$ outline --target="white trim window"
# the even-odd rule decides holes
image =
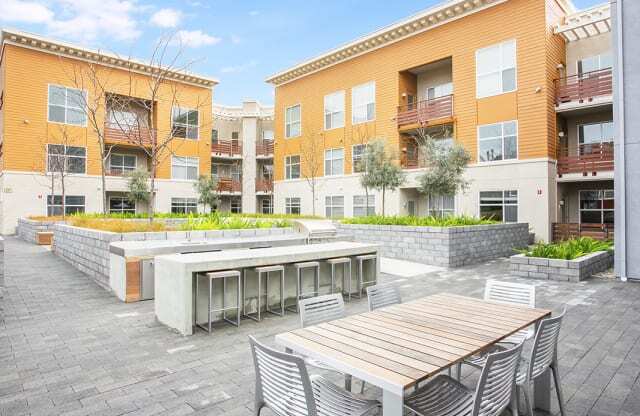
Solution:
[[[188,214],[197,213],[197,198],[171,198],[171,213],[184,214]]]
[[[496,161],[518,159],[518,128],[517,121],[507,121],[498,123],[478,126],[478,162],[491,162]]]
[[[119,154],[115,153],[111,154],[109,167],[110,173],[115,174],[123,174],[132,172],[137,169],[137,158],[135,155]]]
[[[449,82],[443,84],[427,87],[426,92],[426,100],[430,100],[451,95],[453,94],[453,82]]]
[[[587,223],[596,224],[614,224],[614,208],[615,206],[614,189],[605,189],[603,190],[580,190],[579,193],[580,206],[579,204],[580,223],[583,224]]]
[[[262,214],[273,214],[273,203],[272,198],[268,197],[270,198],[263,198],[261,201],[261,210]]]
[[[301,135],[301,106],[302,105],[298,104],[293,106],[285,108],[285,137],[290,138],[297,137]]]
[[[493,96],[514,91],[517,89],[516,40],[510,40],[505,42],[480,49],[476,51],[476,92],[477,98],[481,98]]]
[[[357,144],[352,146],[352,173],[361,173],[366,171],[366,162],[365,155],[368,144]]]
[[[241,198],[237,197],[239,198],[232,198],[230,202],[230,212],[233,213],[241,213],[242,211],[242,203]]]
[[[85,196],[65,195],[65,215],[71,215],[77,213],[85,213]],[[62,195],[47,195],[47,216],[58,216],[62,215]]]
[[[359,124],[375,120],[376,112],[376,85],[374,81],[372,81],[361,85],[353,87],[351,92],[352,96],[352,124]]]
[[[518,222],[518,190],[508,190],[506,191],[481,191],[479,194],[479,205],[480,217],[506,223],[514,223]]]
[[[339,91],[324,96],[324,129],[327,130],[344,127],[345,113],[345,91]]]
[[[328,218],[344,218],[344,196],[325,196],[325,216]]]
[[[436,217],[443,218],[449,216],[453,216],[455,213],[455,195],[427,195],[427,209],[428,215]]]
[[[609,143],[614,141],[614,125],[612,121],[604,121],[602,122],[598,122],[578,125],[578,132],[579,144],[583,145],[594,144]]]
[[[62,172],[68,174],[82,174],[86,173],[86,164],[87,156],[85,147],[68,146],[59,144],[47,144],[47,172],[54,172],[58,173]]]
[[[198,110],[178,107],[172,107],[172,137],[181,138],[194,140],[198,140],[199,136],[199,114]]]
[[[353,216],[355,217],[370,216],[375,215],[375,195],[368,194],[370,195],[353,195]]]
[[[131,201],[127,197],[121,196],[109,196],[109,213],[126,214],[136,214],[136,203]]]
[[[86,126],[87,122],[86,113],[84,109],[87,98],[87,92],[83,90],[50,84],[48,87],[48,121],[50,122],[80,126]]]
[[[197,180],[199,173],[199,158],[195,157],[190,157],[172,156],[172,179],[185,180]]]
[[[579,76],[587,75],[592,72],[604,69],[611,68],[613,64],[613,60],[611,52],[602,54],[591,56],[577,61],[577,72]]]
[[[262,140],[265,141],[273,141],[274,139],[274,131],[269,129],[270,130],[263,130],[262,133]]]
[[[337,148],[335,149],[329,149],[325,150],[324,176],[328,176],[340,175],[344,174],[344,148]]]
[[[299,179],[301,174],[301,168],[300,155],[291,155],[285,157],[285,179],[289,180],[292,179]]]
[[[299,197],[291,197],[289,198],[285,198],[285,212],[286,214],[295,215],[300,215],[301,213],[301,198]]]

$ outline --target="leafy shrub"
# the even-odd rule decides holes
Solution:
[[[188,217],[187,222],[180,226],[180,230],[212,230],[235,229],[268,228],[278,228],[287,227],[291,225],[289,221],[282,219],[271,220],[246,218],[235,216],[225,216],[214,213],[206,217],[196,216]]]
[[[341,223],[348,224],[381,225],[416,226],[450,227],[479,225],[494,224],[499,222],[493,220],[462,215],[464,216],[448,216],[442,217],[428,216],[424,217],[410,216],[368,216],[343,219]]]
[[[613,249],[613,242],[609,241],[601,241],[588,237],[582,237],[580,238],[572,239],[557,243],[539,243],[527,250],[520,250],[520,253],[524,254],[528,257],[539,257],[543,258],[571,260],[584,256],[588,254],[600,251],[608,251]]]

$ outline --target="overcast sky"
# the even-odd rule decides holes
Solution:
[[[160,36],[170,35],[185,41],[184,60],[193,61],[192,72],[218,78],[221,83],[214,89],[214,101],[221,104],[238,105],[244,98],[255,98],[266,104],[273,103],[273,89],[263,81],[266,77],[299,62],[441,2],[440,0],[408,0],[391,2],[387,0],[218,0],[211,1],[199,0],[160,1],[138,0],[0,0],[0,26],[28,31],[119,54],[144,59],[150,56],[152,47]],[[595,0],[573,0],[577,7],[584,8],[603,2]]]

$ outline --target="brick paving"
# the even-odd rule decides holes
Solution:
[[[249,333],[270,344],[275,334],[298,327],[298,316],[292,314],[285,317],[267,317],[261,324],[243,320],[241,327],[221,326],[212,336],[199,331],[192,337],[179,336],[155,322],[152,301],[124,304],[46,249],[8,237],[5,250],[6,288],[0,298],[0,415],[229,415],[252,415],[254,375],[247,340]],[[569,308],[561,335],[559,357],[569,415],[618,416],[640,416],[640,285],[619,283],[604,273],[600,278],[581,283],[527,281],[537,285],[538,305],[559,311],[565,303]],[[434,272],[409,278],[382,275],[384,281],[398,281],[404,298],[408,299],[445,291],[480,297],[486,279],[523,280],[509,277],[508,262],[500,260],[473,267]],[[367,308],[365,299],[347,305],[348,313],[362,312]],[[380,392],[372,388],[365,392],[374,398]],[[465,380],[472,384],[475,373]]]

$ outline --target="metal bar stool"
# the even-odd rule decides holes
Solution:
[[[364,280],[364,272],[363,267],[365,261],[370,261],[372,260],[377,263],[377,258],[377,254],[369,254],[367,255],[362,255],[356,256],[357,266],[357,274],[358,282],[357,286],[358,292],[357,296],[359,299],[362,298],[362,291],[367,285],[371,285],[376,284],[377,280],[377,264],[374,267],[374,275],[372,280]]]
[[[313,297],[318,296],[319,289],[319,285],[320,263],[317,261],[312,261],[310,262],[302,262],[293,264],[296,269],[296,298],[295,305],[290,306],[289,309],[295,308],[292,310],[297,313],[299,308],[298,304],[299,300],[309,297]],[[314,273],[314,279],[313,284],[314,290],[311,292],[303,292],[302,284],[303,272],[307,269],[313,269]]]
[[[331,267],[331,293],[334,293],[336,290],[335,274],[337,265],[342,265],[342,284],[341,288],[342,294],[347,296],[349,301],[351,300],[351,294],[352,290],[351,279],[352,272],[351,259],[348,257],[338,258],[328,259],[327,262]]]
[[[222,312],[223,320],[236,326],[240,326],[240,318],[241,314],[240,307],[241,290],[240,281],[240,271],[234,270],[227,270],[229,271],[211,272],[203,275],[199,273],[196,277],[196,290],[195,313],[195,325],[211,334],[212,329],[212,313]],[[199,281],[201,277],[206,277],[208,280],[208,290],[209,294],[208,301],[208,324],[206,328],[198,323],[198,317]],[[228,307],[226,305],[226,293],[227,279],[235,278],[237,282],[237,288],[236,305]],[[222,309],[213,309],[213,282],[219,279],[222,279]],[[227,319],[226,314],[227,310],[236,310],[236,320],[234,321]]]
[[[258,267],[254,269],[258,275],[257,282],[258,282],[257,299],[257,312],[249,314],[245,313],[243,315],[248,318],[252,319],[256,321],[261,321],[261,311],[262,307],[261,303],[262,291],[262,284],[263,276],[265,276],[265,281],[266,303],[265,308],[267,312],[280,316],[284,316],[285,311],[284,302],[284,265],[273,265],[269,266]],[[279,272],[280,274],[280,311],[278,312],[271,309],[268,302],[270,273]],[[246,303],[246,271],[243,271],[243,310]]]

